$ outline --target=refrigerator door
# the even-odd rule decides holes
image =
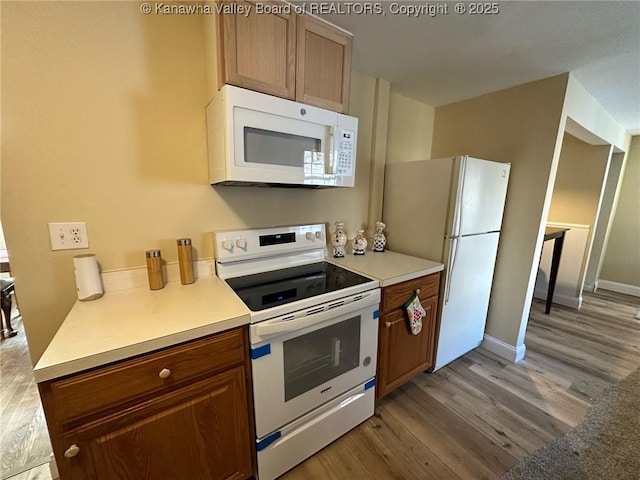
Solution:
[[[499,231],[501,227],[511,164],[494,162],[465,156],[457,159],[458,174],[457,188],[453,188],[451,194],[451,202],[455,205],[450,214],[447,231],[448,235],[456,236],[482,233],[494,231]]]
[[[483,339],[499,238],[499,232],[447,239],[445,247],[445,275],[444,288],[441,295],[441,315],[435,366],[435,371],[478,346]]]

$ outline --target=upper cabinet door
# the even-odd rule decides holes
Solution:
[[[256,14],[256,2],[251,1],[237,0],[237,6],[250,7],[250,14],[246,16],[242,14],[224,14],[220,16],[222,25],[221,32],[222,53],[219,57],[220,63],[220,87],[226,83],[293,100],[295,96],[296,19],[295,14]]]
[[[348,113],[350,86],[352,46],[353,40],[351,35],[328,24],[308,16],[299,16],[297,29],[298,33],[297,49],[296,100],[300,102],[343,113]]]

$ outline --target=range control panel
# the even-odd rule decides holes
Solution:
[[[265,228],[214,232],[214,246],[216,259],[219,263],[271,256],[277,254],[284,254],[318,249],[326,246],[325,224],[308,225]]]

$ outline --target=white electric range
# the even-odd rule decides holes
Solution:
[[[376,281],[325,261],[326,233],[324,224],[218,232],[214,234],[217,275],[229,285],[251,310],[250,339],[259,480],[271,480],[282,474],[374,414],[375,381],[380,290]]]

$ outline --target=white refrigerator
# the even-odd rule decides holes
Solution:
[[[442,262],[445,266],[442,278],[439,309],[439,325],[435,365],[434,371],[480,345],[483,340],[511,164],[490,161],[464,156],[445,158],[386,165],[383,205],[383,218],[388,248],[393,251]]]

